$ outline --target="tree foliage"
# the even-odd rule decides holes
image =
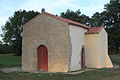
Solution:
[[[68,9],[66,12],[62,12],[60,16],[64,18],[78,22],[86,25],[90,25],[90,18],[87,16],[83,14],[82,15],[79,9],[78,10],[74,12],[74,11]]]
[[[12,53],[12,49],[10,45],[6,44],[4,44],[1,40],[0,42],[0,54]]]
[[[22,43],[22,39],[21,34],[23,30],[22,24],[23,25],[24,24],[32,18],[39,14],[39,12],[29,11],[28,12],[24,10],[18,10],[20,11],[16,11],[13,16],[9,17],[9,18],[5,25],[3,26],[2,27],[3,35],[2,35],[4,43],[9,45],[12,46],[13,50],[16,54],[17,55],[21,55],[22,51],[21,53]]]
[[[118,0],[112,0],[114,1],[110,1],[110,3],[105,5],[105,11],[100,14],[103,14],[104,12],[104,20],[103,21],[105,25],[107,28],[107,29],[109,36],[109,46],[111,51],[112,49],[111,53],[112,51],[113,53],[113,48],[115,53],[119,53],[120,51],[120,1]]]
[[[93,15],[91,19],[91,26],[96,27],[98,27],[102,25],[103,24],[102,20],[103,22],[103,15],[102,17],[101,13],[97,12],[94,14]]]

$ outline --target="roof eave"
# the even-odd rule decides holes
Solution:
[[[94,33],[84,33],[87,34],[99,34],[101,32],[96,32]]]
[[[87,32],[84,34],[99,34],[100,33],[102,29],[104,29],[102,26],[101,29],[97,32],[88,33],[90,32],[87,33]]]
[[[84,26],[72,23],[68,23],[68,24],[78,26],[88,30],[91,28],[84,27]]]

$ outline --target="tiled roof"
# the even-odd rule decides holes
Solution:
[[[92,27],[87,26],[77,22],[70,20],[60,17],[54,15],[46,12],[42,13],[52,17],[65,22],[71,24],[77,25],[87,29],[90,29]]]
[[[92,27],[91,29],[86,32],[86,34],[95,34],[100,32],[103,28],[104,27]]]

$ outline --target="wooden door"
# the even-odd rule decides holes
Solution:
[[[85,66],[85,53],[84,48],[82,48],[81,53],[81,68],[83,68],[84,70]]]
[[[43,45],[42,45],[38,47],[38,70],[43,71],[48,71],[48,52],[47,48]]]

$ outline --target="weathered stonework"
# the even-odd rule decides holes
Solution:
[[[53,18],[44,14],[39,14],[38,16],[24,25],[23,34],[22,51],[22,69],[26,71],[32,71],[37,70],[38,64],[37,58],[38,53],[37,52],[37,48],[41,45],[45,45],[48,49],[48,71],[51,72],[66,72],[68,71],[69,55],[70,50],[70,46],[69,42],[70,42],[68,31],[69,31],[68,26],[68,24],[64,22]]]

